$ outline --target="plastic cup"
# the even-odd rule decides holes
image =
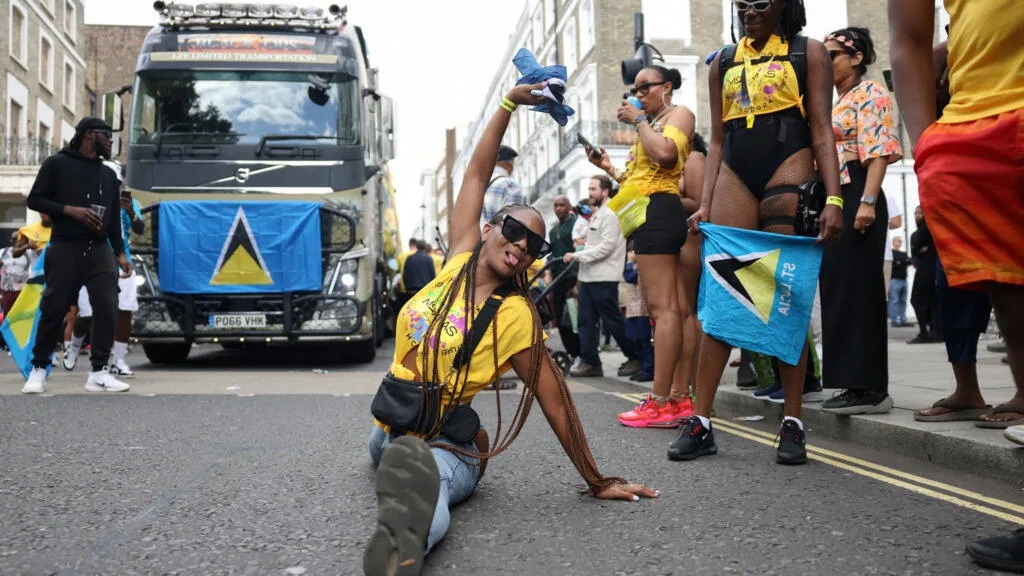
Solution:
[[[106,209],[106,206],[101,205],[97,204],[91,204],[90,207],[99,217],[102,220],[104,217]]]

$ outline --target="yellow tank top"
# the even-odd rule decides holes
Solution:
[[[677,163],[670,168],[665,168],[649,157],[639,138],[634,142],[627,159],[622,186],[635,186],[637,191],[645,197],[655,193],[669,193],[678,194],[678,184],[684,169],[684,159],[689,155],[689,141],[685,133],[671,125],[663,126],[658,122],[651,126],[658,132],[675,143],[677,151]]]
[[[732,66],[727,68],[722,78],[723,122],[747,117],[748,127],[752,126],[754,116],[774,113],[795,107],[806,117],[798,77],[788,57],[790,44],[777,35],[772,35],[759,53],[752,46],[752,39],[745,37],[737,44]]]
[[[951,101],[945,108],[939,122],[946,124],[972,121],[1010,111],[1024,109],[1024,51],[1020,47],[1024,33],[1024,5],[1018,0],[945,0],[945,6],[950,15],[950,34],[948,39]]]

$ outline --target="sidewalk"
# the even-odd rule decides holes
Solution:
[[[896,406],[890,413],[882,415],[838,416],[821,411],[819,403],[804,404],[803,418],[812,445],[816,434],[869,446],[885,446],[887,451],[956,469],[966,470],[1016,483],[1024,483],[1024,449],[1004,439],[1001,430],[979,429],[970,422],[918,422],[913,420],[913,411],[931,406],[933,402],[950,394],[954,388],[954,378],[942,343],[909,345],[905,342],[917,334],[914,328],[890,329],[889,350],[890,392]],[[727,367],[716,397],[715,408],[720,416],[763,415],[766,420],[782,420],[782,405],[755,398],[751,391],[739,390],[735,385],[737,368]],[[978,373],[985,402],[994,406],[1010,399],[1016,391],[1008,367],[1001,363],[1002,354],[990,353],[985,346],[996,341],[991,335],[983,335],[978,351]],[[626,359],[620,352],[601,352],[605,376],[628,384],[650,388],[650,383],[639,384],[615,376],[617,367]]]

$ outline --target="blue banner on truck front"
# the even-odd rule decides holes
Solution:
[[[271,293],[320,290],[322,278],[319,202],[299,202],[169,201],[160,203],[158,240],[160,285],[163,292],[183,294],[257,293]]]

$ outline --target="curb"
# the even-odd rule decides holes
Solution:
[[[804,405],[801,418],[811,435],[818,434],[837,440],[846,441],[871,448],[885,446],[885,452],[917,459],[949,468],[991,477],[1015,484],[1024,484],[1024,449],[1014,445],[1004,439],[1001,430],[979,429],[970,422],[927,423],[914,421],[912,411],[897,408],[883,415],[839,416],[824,412],[817,403]],[[715,408],[733,415],[760,414],[781,421],[783,415],[783,405],[755,398],[750,391],[739,390],[733,386],[723,384],[716,395]]]

